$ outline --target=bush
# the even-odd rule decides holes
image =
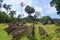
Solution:
[[[43,25],[47,24],[51,24],[54,23],[52,18],[49,16],[43,16],[40,21]]]

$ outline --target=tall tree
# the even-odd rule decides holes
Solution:
[[[60,0],[52,0],[50,3],[51,6],[55,6],[56,10],[57,10],[57,14],[59,14],[60,16]]]
[[[16,11],[10,11],[9,15],[12,17],[14,17],[15,14],[16,16]]]
[[[33,20],[33,18],[31,14],[35,12],[35,9],[33,7],[27,6],[26,6],[25,10],[28,14],[28,20],[31,20],[29,21]]]
[[[26,6],[25,10],[28,14],[30,17],[30,13],[31,14],[35,12],[35,10],[33,7],[27,6]]]
[[[16,15],[16,11],[10,11],[9,15],[11,16],[11,20],[12,22],[16,21],[15,17],[13,16]]]
[[[5,4],[4,3],[3,8],[5,8],[8,13],[11,9],[11,6],[13,5],[9,5]]]
[[[2,11],[0,11],[0,22],[4,22],[4,23],[9,21],[10,18],[9,17],[6,12]]]

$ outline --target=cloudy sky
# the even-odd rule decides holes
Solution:
[[[46,1],[42,0],[4,0],[4,3],[11,4],[12,6],[12,10],[16,10],[18,16],[18,14],[21,14],[21,6],[20,3],[23,2],[24,2],[25,6],[22,8],[22,12],[23,10],[22,14],[24,14],[24,16],[27,16],[27,14],[24,10],[24,8],[27,6],[25,5],[30,5],[30,6],[34,7],[35,10],[40,12],[41,14],[41,16],[47,16],[47,15],[53,18],[60,18],[60,16],[58,15],[57,15],[55,7],[50,7],[50,1],[52,0],[44,0]]]

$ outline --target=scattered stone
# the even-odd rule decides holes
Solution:
[[[58,26],[60,26],[60,21],[55,21],[55,24]]]
[[[30,32],[28,33],[28,37],[33,37],[34,35],[34,25],[30,26]]]
[[[27,27],[20,27],[16,29],[9,34],[12,35],[14,37],[15,37],[22,34],[24,32],[29,28]]]
[[[48,36],[47,32],[41,27],[39,27],[39,31],[41,35],[45,35]]]
[[[9,24],[9,27],[4,30],[8,33],[8,34],[12,31],[16,29],[16,25],[14,24]]]
[[[56,30],[59,34],[60,32],[60,28],[57,28]]]
[[[18,23],[17,26],[22,26],[26,23],[24,22],[22,23]]]

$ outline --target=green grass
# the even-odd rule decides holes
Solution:
[[[56,33],[57,32],[55,30],[60,27],[58,26],[57,26],[54,24],[49,24],[45,25],[39,24],[35,24],[35,26],[34,33],[35,31],[34,37],[38,40],[60,40],[60,38],[56,36],[60,36],[60,34]],[[6,24],[0,24],[0,40],[12,40],[13,39],[11,35],[8,35],[8,34],[4,29],[8,27],[8,25]],[[43,27],[46,32],[48,33],[49,37],[42,36],[39,34],[39,29],[38,28],[39,26]],[[29,37],[28,39],[27,35],[29,31],[29,28],[28,31],[27,30],[24,34],[23,32],[23,35],[22,35],[20,40],[29,40]],[[30,27],[31,24],[32,26],[32,23],[25,23],[29,26],[28,27]],[[45,39],[42,38],[44,37]]]
[[[9,26],[6,24],[0,24],[0,40],[11,40],[13,38],[11,36],[7,34],[7,33],[4,29]]]

